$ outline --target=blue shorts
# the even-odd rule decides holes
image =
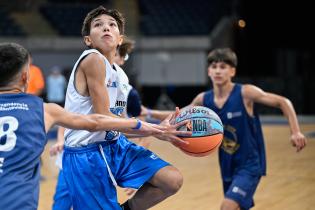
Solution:
[[[234,174],[232,181],[228,182],[224,181],[223,184],[224,191],[225,195],[225,198],[229,198],[229,199],[233,200],[239,204],[242,210],[246,210],[249,209],[254,206],[254,202],[253,197],[260,180],[261,176],[254,176],[244,173],[239,173],[235,175]]]
[[[52,210],[70,210],[72,206],[72,203],[68,188],[64,178],[63,171],[64,170],[60,170],[59,173],[56,187],[56,191],[54,195],[54,200],[52,208]]]
[[[169,164],[150,151],[127,140],[125,136],[122,135],[117,141],[104,142],[97,144],[91,144],[85,147],[73,148],[65,147],[63,158],[63,167],[64,177],[68,187],[70,195],[72,199],[74,210],[78,210],[94,209],[92,210],[102,209],[121,210],[118,202],[116,189],[110,176],[105,161],[102,156],[99,145],[102,145],[105,157],[109,167],[117,183],[120,187],[139,188],[146,182],[151,179],[156,172]]]

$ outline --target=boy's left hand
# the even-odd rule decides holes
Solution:
[[[165,129],[163,134],[161,135],[156,135],[154,136],[161,140],[168,141],[173,144],[173,145],[178,147],[179,146],[184,144],[188,144],[189,143],[185,141],[179,137],[177,136],[191,136],[193,132],[189,131],[179,131],[176,129],[188,123],[188,121],[184,121],[175,124],[175,120],[177,115],[179,114],[179,110],[177,106],[175,112],[176,113],[171,114],[164,120],[159,124],[162,126],[164,126]]]
[[[294,147],[296,147],[296,151],[298,152],[302,150],[306,145],[306,137],[300,132],[298,132],[291,135],[291,142]]]

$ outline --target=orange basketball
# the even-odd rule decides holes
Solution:
[[[223,126],[221,121],[218,115],[210,109],[205,107],[199,106],[194,106],[192,107],[186,108],[180,111],[180,114],[176,118],[176,122],[180,122],[185,120],[189,120],[187,124],[179,128],[179,130],[188,131],[192,131],[192,136],[188,137],[180,137],[184,140],[189,142],[189,144],[181,146],[180,149],[185,153],[189,155],[194,156],[200,157],[208,155],[217,149],[220,145],[222,141],[223,137]]]

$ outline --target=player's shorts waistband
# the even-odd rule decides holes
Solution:
[[[89,151],[94,151],[99,150],[99,145],[102,145],[102,147],[106,147],[107,146],[113,144],[117,142],[117,140],[113,140],[109,141],[106,141],[98,142],[86,145],[87,146],[76,147],[72,147],[64,146],[64,151],[68,153],[81,153]]]

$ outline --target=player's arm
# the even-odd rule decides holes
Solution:
[[[149,138],[139,138],[137,142],[138,145],[146,148],[150,148],[149,147],[151,143],[151,139]]]
[[[95,131],[108,130],[116,130],[121,131],[125,129],[132,129],[137,130],[138,133],[145,135],[162,134],[164,127],[157,125],[151,126],[150,124],[140,121],[136,119],[131,119],[118,118],[105,115],[97,114],[84,115],[67,112],[63,108],[56,104],[52,103],[47,103],[49,104],[44,104],[44,108],[45,112],[44,116],[45,120],[45,126],[46,132],[54,125],[56,124],[66,128],[81,130]]]
[[[88,93],[91,98],[92,103],[93,105],[94,113],[104,114],[107,115],[112,116],[116,116],[110,112],[110,102],[108,93],[107,88],[105,85],[106,70],[106,66],[104,61],[99,55],[95,53],[91,53],[82,61],[79,67],[82,72],[84,73],[86,80],[87,85]]]
[[[306,144],[306,140],[305,136],[301,133],[297,118],[296,113],[292,104],[290,100],[282,96],[275,94],[263,91],[263,90],[253,85],[244,85],[242,90],[242,94],[244,98],[246,108],[251,112],[253,105],[253,103],[259,103],[264,105],[281,109],[284,115],[288,120],[290,128],[291,134],[291,141],[293,145],[297,148],[297,152],[304,148]]]
[[[178,146],[182,144],[186,144],[188,143],[177,136],[191,136],[192,132],[188,131],[184,131],[176,130],[180,127],[188,123],[186,122],[188,121],[184,121],[177,123],[175,123],[175,117],[179,114],[179,110],[177,106],[175,111],[176,112],[174,112],[165,118],[158,126],[162,126],[163,133],[154,135],[157,138],[161,140],[170,142],[171,143],[176,146]],[[127,135],[131,138],[145,137],[144,136],[143,134],[142,136],[136,135],[130,135],[133,133],[131,132],[132,133]],[[154,126],[155,124],[148,123]]]
[[[144,116],[148,116],[148,115],[153,117],[154,118],[158,119],[163,120],[169,116],[169,115],[174,113],[173,111],[155,110],[151,110],[148,108],[144,106],[142,106],[141,109],[141,115]],[[188,106],[182,108],[185,108],[189,106],[203,106],[204,91],[203,93],[198,94]]]
[[[127,99],[127,104],[126,108],[128,115],[133,117],[137,117],[141,115],[141,100],[140,96],[138,92],[133,86],[129,92]]]
[[[180,127],[186,125],[188,121],[184,121],[177,123],[175,123],[175,119],[179,114],[179,109],[180,108],[176,107],[175,112],[171,114],[159,124],[166,127],[163,134],[153,135],[157,138],[161,140],[170,142],[171,143],[175,146],[179,146],[184,144],[188,144],[189,143],[185,141],[180,138],[179,136],[191,136],[193,132],[189,131],[182,131],[176,130]]]
[[[57,132],[57,140],[55,144],[53,145],[52,146],[49,150],[50,155],[53,156],[58,154],[58,153],[63,151],[64,145],[64,134],[65,128],[59,126]]]
[[[188,121],[182,121],[181,123],[177,124],[175,124],[175,119],[178,115],[180,111],[179,110],[177,106],[174,112],[171,114],[161,122],[161,125],[164,125],[170,127],[170,131],[169,133],[165,132],[164,135],[156,135],[157,138],[161,140],[169,141],[170,142],[174,145],[176,146],[180,146],[182,144],[188,144],[180,138],[177,136],[188,136],[192,134],[191,131],[189,134],[188,132],[180,134],[178,130],[177,132],[177,128],[186,124],[187,124]],[[191,104],[190,104],[185,107],[182,108],[184,108],[192,106],[203,106],[203,102],[204,92],[202,92],[195,97]],[[175,127],[175,131],[174,129]]]
[[[190,105],[191,106],[203,106],[203,104],[204,92],[200,93],[193,99],[193,100]]]
[[[164,120],[168,115],[173,113],[173,111],[160,110],[156,110],[150,109],[146,107],[141,104],[141,100],[140,96],[138,92],[135,88],[132,88],[129,93],[128,95],[127,106],[127,111],[130,116],[138,117],[138,116],[142,117],[153,118],[160,120]]]
[[[141,106],[141,115],[139,116],[142,116],[150,118],[154,118],[159,120],[163,120],[171,114],[175,112],[174,111],[162,110],[160,110],[150,109],[142,105]]]
[[[104,83],[106,75],[106,66],[104,60],[98,54],[92,53],[84,59],[80,65],[80,67],[84,74],[86,78],[88,93],[90,95],[93,106],[94,113],[102,114],[117,118],[121,118],[110,111],[110,101],[108,93],[107,88]],[[148,135],[148,133],[143,133],[137,130],[136,130],[126,128],[118,130],[120,131],[128,133],[135,133],[141,135]],[[114,126],[113,130],[117,130]],[[148,126],[152,126],[147,124],[146,124]]]

